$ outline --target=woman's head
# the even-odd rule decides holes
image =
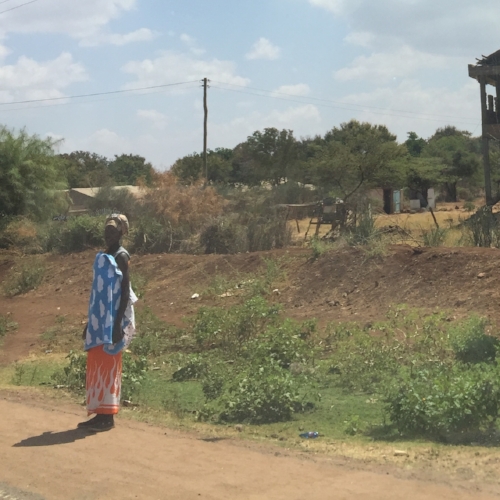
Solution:
[[[104,236],[105,242],[108,248],[114,245],[118,244],[121,238],[128,233],[129,225],[127,217],[123,215],[114,214],[109,217],[106,220]]]

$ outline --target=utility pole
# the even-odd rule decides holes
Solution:
[[[207,130],[208,124],[208,110],[207,99],[208,79],[204,77],[203,81],[204,97],[204,135],[203,158],[203,165],[205,174],[206,184],[208,184],[208,173],[207,152],[207,144],[208,128]]]

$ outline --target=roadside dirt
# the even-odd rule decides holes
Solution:
[[[44,403],[26,393],[0,393],[0,413],[7,417],[0,420],[0,491],[19,491],[24,493],[6,498],[40,498],[28,494],[40,495],[47,500],[154,499],[188,500],[202,498],[216,500],[260,499],[285,500],[304,499],[357,499],[386,500],[406,498],[414,500],[462,500],[469,499],[486,500],[498,498],[500,489],[490,485],[488,491],[468,482],[447,484],[443,481],[420,481],[400,473],[398,478],[392,469],[383,466],[361,469],[362,464],[313,455],[304,456],[295,452],[231,440],[218,440],[118,419],[116,428],[108,433],[93,435],[75,429],[75,424],[85,417],[83,408],[61,402]]]
[[[229,305],[239,300],[238,291],[231,289],[232,297],[220,298],[206,291],[216,279],[244,280],[263,272],[266,258],[276,260],[284,274],[276,286],[279,291],[270,298],[283,304],[287,315],[300,320],[315,318],[323,325],[329,322],[352,321],[367,323],[383,318],[393,305],[404,304],[429,311],[446,310],[453,316],[461,316],[473,312],[489,317],[496,324],[500,319],[500,253],[497,249],[457,248],[415,249],[407,246],[393,246],[385,257],[369,257],[363,250],[346,247],[323,255],[313,262],[310,250],[294,248],[278,251],[225,256],[161,255],[132,256],[131,269],[147,279],[146,292],[138,307],[150,307],[161,319],[178,326],[185,326],[184,319],[192,315],[203,305]],[[94,250],[79,254],[46,256],[47,273],[43,284],[37,290],[11,300],[0,296],[0,314],[7,314],[20,325],[16,335],[8,335],[0,352],[0,366],[21,359],[37,348],[41,333],[54,323],[57,316],[66,316],[74,327],[85,321]],[[0,280],[4,280],[15,261],[15,255],[0,253]],[[202,294],[198,300],[191,299],[194,293]]]
[[[75,423],[84,417],[81,407],[55,402],[41,402],[36,393],[4,394],[0,398],[0,459],[0,498],[38,498],[29,494],[38,494],[47,499],[179,498],[248,499],[282,498],[397,499],[498,498],[500,487],[494,481],[478,490],[477,478],[464,472],[457,475],[459,482],[449,482],[432,471],[417,472],[389,466],[372,466],[362,462],[313,454],[303,455],[231,440],[206,440],[174,431],[121,420],[117,429],[106,435],[88,436],[74,429]],[[201,306],[234,304],[242,298],[233,286],[229,298],[213,291],[214,280],[240,283],[265,272],[266,260],[275,259],[282,272],[271,300],[284,304],[286,315],[300,320],[315,318],[323,325],[329,322],[352,321],[367,323],[383,318],[392,306],[403,303],[429,311],[446,310],[453,317],[475,312],[489,317],[495,325],[500,319],[500,251],[493,249],[459,248],[415,249],[404,246],[390,247],[387,256],[369,257],[362,249],[342,248],[311,260],[311,250],[292,248],[288,250],[226,256],[149,255],[132,257],[132,270],[146,279],[145,296],[138,307],[149,307],[165,321],[179,326]],[[44,257],[47,269],[43,284],[36,291],[11,299],[0,296],[0,314],[6,314],[20,325],[15,333],[6,336],[0,349],[0,366],[44,351],[43,332],[54,325],[58,316],[65,316],[68,328],[80,328],[85,320],[94,250],[79,254]],[[0,254],[0,282],[4,281],[20,256],[6,252]],[[198,299],[190,298],[196,293],[202,296]]]

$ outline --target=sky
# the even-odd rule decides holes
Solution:
[[[500,49],[500,2],[496,0],[66,0],[0,0],[0,125],[58,139],[58,150],[63,153],[82,149],[112,158],[123,153],[142,155],[160,170],[168,169],[179,157],[203,150],[203,77],[210,80],[208,95],[209,118],[208,147],[234,147],[256,131],[269,127],[292,129],[297,138],[319,135],[352,119],[386,125],[403,142],[410,130],[428,138],[437,128],[450,124],[477,135],[480,131],[479,83],[469,78],[467,66],[480,57]]]

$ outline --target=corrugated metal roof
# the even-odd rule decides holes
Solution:
[[[89,197],[94,198],[99,192],[101,188],[99,187],[95,187],[93,188],[73,188],[68,192],[76,192]],[[141,197],[145,195],[145,190],[137,186],[125,185],[127,186],[116,186],[112,189],[126,189],[132,194],[137,197]]]

